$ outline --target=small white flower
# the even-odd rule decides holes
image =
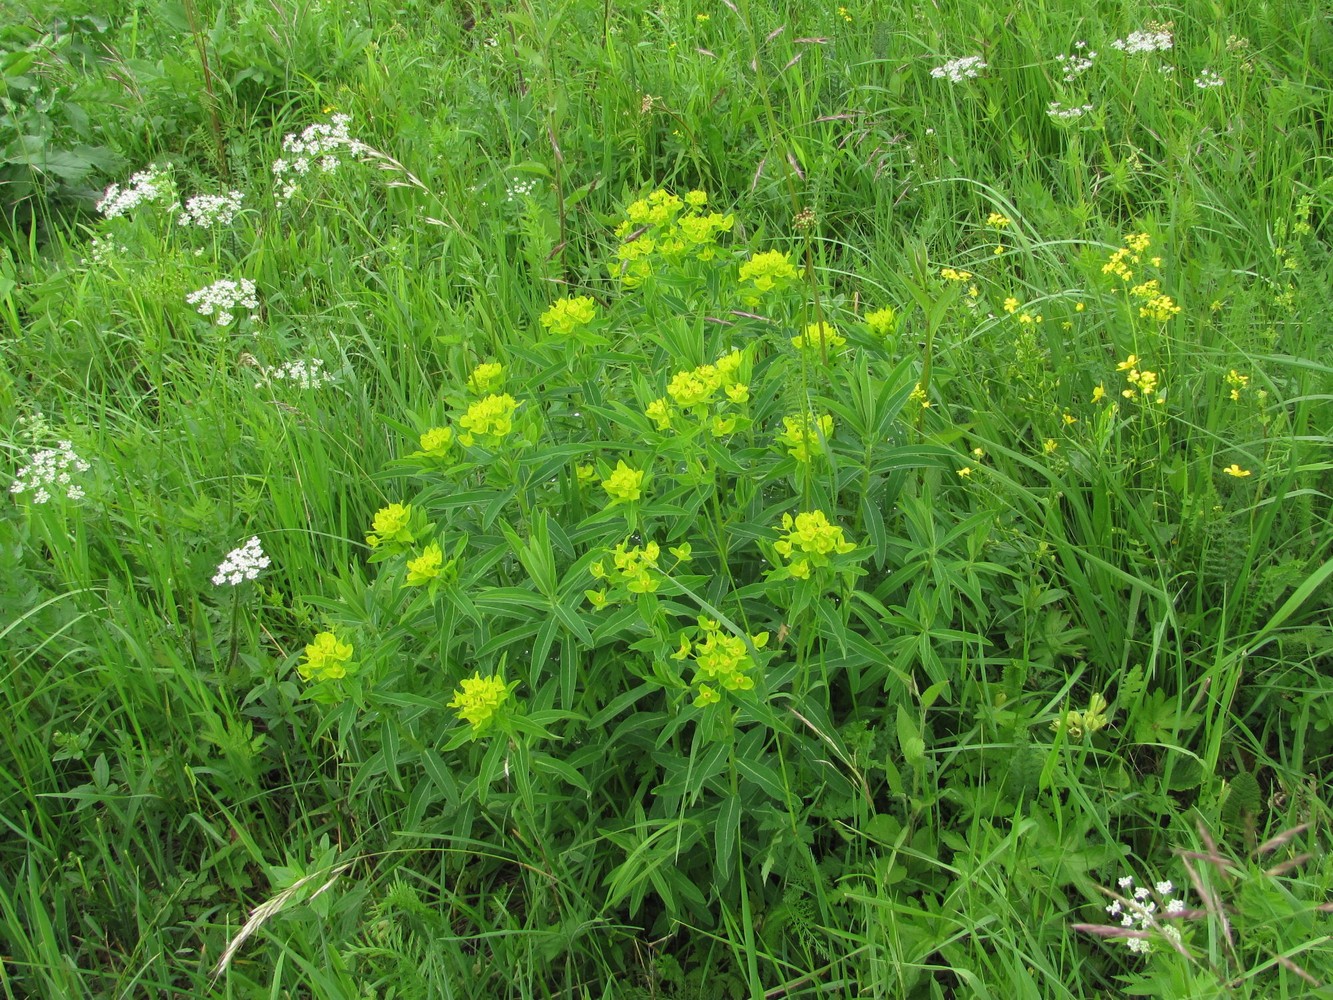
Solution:
[[[174,186],[167,168],[156,165],[151,165],[144,170],[133,174],[123,190],[118,184],[111,184],[96,205],[97,210],[107,219],[123,216],[145,203],[153,203],[161,200],[174,201]]]
[[[1136,31],[1123,39],[1116,39],[1111,43],[1113,47],[1128,54],[1139,54],[1170,50],[1173,46],[1173,39],[1170,31],[1160,30]]]
[[[1057,101],[1053,101],[1048,104],[1047,113],[1051,118],[1061,121],[1067,121],[1076,119],[1093,110],[1093,105],[1089,103],[1081,105],[1072,105],[1068,107],[1062,107]]]
[[[1141,954],[1147,954],[1151,952],[1151,944],[1146,938],[1127,938],[1126,943],[1130,951]]]
[[[244,192],[233,190],[226,195],[197,195],[187,200],[183,206],[181,223],[207,229],[216,226],[228,226],[240,211]]]
[[[1134,881],[1133,876],[1126,876],[1119,879],[1117,885],[1123,890],[1132,888]]]
[[[1200,72],[1199,76],[1194,79],[1195,86],[1200,89],[1209,89],[1223,86],[1225,82],[1224,78],[1211,69],[1205,68]]]
[[[11,493],[17,495],[32,491],[34,503],[41,504],[49,502],[54,491],[72,500],[79,500],[86,497],[82,486],[76,482],[71,472],[80,473],[87,472],[92,466],[74,452],[70,440],[59,440],[57,448],[37,450],[29,457],[27,465],[19,469],[10,488]]]
[[[218,568],[212,579],[213,584],[220,587],[225,585],[236,586],[246,580],[255,580],[260,571],[270,566],[270,560],[263,552],[259,539],[255,535],[241,547],[230,551]]]
[[[1172,899],[1166,903],[1165,912],[1169,915],[1176,915],[1184,913],[1185,909],[1185,904],[1183,900]]]
[[[294,177],[307,175],[313,167],[326,174],[336,171],[346,155],[357,158],[370,151],[370,147],[351,136],[349,132],[351,117],[346,114],[334,114],[327,123],[319,122],[307,126],[299,135],[289,134],[283,140],[283,156],[273,162],[272,169],[276,186],[275,198],[280,206],[290,200],[299,189]]]
[[[964,79],[977,77],[982,69],[986,69],[987,65],[981,56],[969,56],[950,60],[939,66],[932,68],[931,76],[937,79],[947,78],[952,84],[961,83]]]
[[[276,383],[288,384],[302,390],[317,389],[334,383],[338,380],[333,374],[324,370],[324,363],[322,359],[314,359],[289,361],[281,365],[261,368],[261,379],[255,383],[257,388]]]
[[[1170,880],[1156,882],[1154,886],[1156,893],[1161,896],[1169,896],[1174,890],[1174,885]]]
[[[196,307],[198,314],[213,318],[219,326],[228,326],[234,319],[233,310],[240,307],[252,312],[258,308],[255,283],[249,279],[242,279],[238,282],[230,279],[223,279],[186,295],[186,302]]]

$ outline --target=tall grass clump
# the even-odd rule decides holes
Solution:
[[[8,100],[0,137],[5,224],[0,252],[0,416],[11,494],[0,519],[2,681],[12,720],[0,744],[0,985],[8,996],[623,997],[1316,996],[1331,982],[1327,775],[1333,756],[1333,415],[1329,24],[1306,5],[1056,6],[719,4],[237,5],[199,2],[86,11],[19,5],[0,43]]]

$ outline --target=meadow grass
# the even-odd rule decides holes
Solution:
[[[10,726],[0,727],[0,986],[7,997],[1287,997],[1319,995],[1332,979],[1328,775],[1333,755],[1333,324],[1331,320],[1333,23],[1311,4],[811,4],[591,3],[144,3],[4,3],[0,189],[0,423],[13,490],[0,521],[0,633]]]

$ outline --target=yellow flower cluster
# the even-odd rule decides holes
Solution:
[[[1139,313],[1140,317],[1153,319],[1159,322],[1165,322],[1181,311],[1181,307],[1174,303],[1173,299],[1161,292],[1159,280],[1153,279],[1130,288],[1130,294],[1135,297],[1144,300],[1140,306]]]
[[[737,416],[726,412],[727,404],[743,404],[749,400],[749,386],[741,380],[744,357],[741,351],[735,350],[719,358],[715,363],[676,373],[668,383],[666,395],[651,402],[644,412],[662,432],[671,430],[673,417],[679,412],[684,412],[701,421],[709,418],[712,408],[720,404],[721,411],[711,415],[708,426],[715,437],[722,437],[735,431]]]
[[[1109,717],[1105,714],[1108,703],[1102,694],[1096,693],[1090,696],[1088,709],[1083,712],[1072,710],[1066,712],[1064,718],[1051,723],[1051,729],[1058,732],[1062,727],[1071,739],[1079,739],[1092,734],[1105,727],[1109,722]]]
[[[653,274],[661,263],[670,264],[684,258],[708,261],[718,257],[717,238],[734,227],[734,216],[703,212],[708,196],[704,191],[691,191],[683,199],[664,190],[658,190],[627,205],[625,217],[614,231],[621,241],[615,252],[611,272],[628,288],[636,287]]]
[[[452,427],[444,426],[431,428],[420,436],[421,455],[433,458],[445,458],[454,439],[454,433]]]
[[[1011,220],[1007,217],[1000,213],[993,212],[988,215],[986,226],[999,230],[1006,228],[1011,224]]]
[[[748,673],[756,666],[744,638],[724,633],[717,621],[700,616],[697,628],[703,639],[691,642],[687,635],[682,634],[680,647],[672,656],[679,661],[692,657],[695,665],[695,680],[700,684],[694,705],[702,707],[719,702],[721,696],[718,687],[729,691],[748,690],[754,688],[754,678]],[[750,636],[750,644],[755,649],[762,649],[768,642],[768,632]]]
[[[461,429],[457,439],[465,447],[472,447],[477,437],[491,439],[486,443],[494,443],[511,433],[513,426],[513,416],[518,404],[510,394],[497,395],[492,394],[472,403],[465,414],[456,421]]]
[[[1148,233],[1130,234],[1126,237],[1124,246],[1114,252],[1102,269],[1102,273],[1115,275],[1127,283],[1133,279],[1132,266],[1136,266],[1140,263],[1141,255],[1152,244]],[[1155,265],[1160,263],[1160,258],[1153,258]]]
[[[406,565],[407,571],[406,586],[417,586],[426,584],[440,576],[443,568],[443,552],[438,542],[431,542],[425,546],[420,555],[407,561]]]
[[[412,506],[399,503],[393,503],[377,512],[373,519],[372,530],[366,537],[366,542],[371,548],[390,547],[396,548],[411,545],[414,539],[412,524]]]
[[[658,543],[650,541],[643,545],[630,548],[623,541],[612,551],[610,567],[605,559],[593,564],[589,570],[595,579],[605,581],[611,586],[624,586],[629,592],[639,594],[656,592],[661,578],[659,563],[661,551]],[[590,591],[586,594],[595,607],[603,607],[606,603],[606,594]],[[681,552],[673,551],[683,562],[689,558],[689,549],[686,545]]]
[[[940,271],[940,275],[947,280],[960,283],[970,281],[973,276],[972,272],[962,270],[958,270],[951,267],[943,267]]]
[[[776,553],[789,564],[785,567],[791,575],[800,579],[809,579],[812,569],[830,566],[830,556],[849,553],[855,549],[855,544],[845,539],[842,528],[829,522],[825,514],[819,510],[798,513],[794,519],[790,514],[783,514],[782,527],[785,533],[774,545]]]
[[[792,346],[798,350],[817,352],[825,350],[833,350],[846,345],[846,338],[839,334],[835,328],[826,322],[821,321],[807,325],[804,333],[791,339]]]
[[[1117,370],[1125,373],[1125,378],[1129,385],[1121,394],[1126,400],[1140,397],[1145,400],[1155,400],[1161,402],[1165,395],[1159,391],[1159,378],[1157,373],[1139,367],[1143,360],[1135,354],[1130,354],[1125,360],[1117,364]]]
[[[798,271],[790,261],[786,253],[774,250],[755,254],[740,266],[739,279],[742,284],[750,283],[752,287],[746,290],[742,297],[750,304],[756,304],[762,295],[785,286],[799,277]]]
[[[610,503],[637,501],[641,498],[645,471],[632,469],[623,460],[619,460],[615,469],[601,485],[610,498]]]
[[[831,414],[823,414],[816,417],[811,412],[783,418],[784,429],[777,437],[777,443],[786,448],[791,456],[801,463],[810,463],[814,453],[820,449],[821,439],[826,440],[832,436],[834,424]]]
[[[305,660],[298,665],[297,670],[303,680],[311,682],[343,679],[354,666],[351,662],[353,648],[351,644],[339,640],[335,633],[326,631],[316,635],[311,643],[305,647]]]
[[[887,306],[866,315],[865,320],[871,332],[882,337],[887,337],[896,330],[898,318],[895,309]]]
[[[474,736],[482,734],[493,722],[496,715],[508,699],[512,687],[498,674],[483,678],[479,671],[471,678],[463,678],[459,689],[454,690],[454,699],[446,706],[455,710],[458,717],[471,725]]]
[[[502,387],[504,379],[504,370],[502,365],[498,363],[482,363],[475,367],[469,377],[467,384],[470,391],[477,395],[487,394]]]
[[[1249,376],[1240,373],[1235,369],[1231,369],[1225,377],[1226,383],[1230,386],[1229,397],[1233,402],[1240,402],[1242,391],[1247,388],[1250,380]]]
[[[559,298],[539,319],[543,327],[560,336],[570,336],[577,330],[592,322],[596,314],[595,300],[587,296]]]

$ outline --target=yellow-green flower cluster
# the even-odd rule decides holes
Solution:
[[[720,689],[731,691],[751,690],[755,685],[751,672],[756,665],[749,649],[762,649],[768,642],[768,632],[750,636],[749,645],[742,637],[725,633],[717,621],[701,616],[698,620],[698,637],[692,642],[686,634],[682,634],[679,649],[671,655],[678,661],[693,657],[695,668],[695,681],[699,686],[694,705],[702,707],[721,701]]]
[[[637,287],[663,265],[668,266],[687,257],[707,262],[718,256],[717,238],[734,227],[734,215],[704,212],[708,196],[704,191],[691,191],[683,199],[664,190],[658,190],[629,204],[624,218],[614,232],[620,240],[611,269],[625,287]]]
[[[474,737],[481,734],[492,725],[497,714],[508,699],[512,688],[499,673],[485,678],[478,671],[473,677],[462,680],[459,688],[454,691],[454,699],[446,706],[456,711],[457,716],[472,727]]]
[[[783,535],[774,545],[775,551],[786,563],[785,568],[790,575],[799,579],[809,579],[813,570],[830,566],[831,556],[849,553],[855,549],[855,544],[845,539],[842,527],[829,522],[826,515],[820,510],[798,513],[794,518],[789,514],[784,514],[782,520]]]
[[[1066,712],[1064,718],[1051,723],[1052,730],[1059,731],[1062,727],[1071,738],[1078,739],[1088,736],[1105,727],[1109,722],[1109,718],[1105,713],[1109,704],[1101,693],[1095,693],[1090,696],[1088,709],[1084,712],[1070,710]]]
[[[751,287],[743,290],[742,296],[749,304],[756,304],[761,296],[775,289],[779,289],[798,279],[799,275],[797,270],[784,252],[774,250],[759,253],[754,255],[740,266],[739,279],[742,285],[749,283]]]
[[[1140,317],[1153,319],[1159,322],[1165,322],[1181,311],[1181,307],[1175,303],[1171,297],[1162,293],[1159,280],[1154,279],[1132,287],[1130,291],[1131,295],[1142,300],[1139,310]]]
[[[613,588],[622,587],[634,594],[654,593],[658,588],[662,576],[659,566],[661,551],[658,543],[649,540],[645,545],[630,547],[623,541],[610,553],[610,564],[604,559],[593,564],[590,569],[594,578]],[[595,608],[601,609],[609,602],[605,591],[587,591],[586,595]],[[689,546],[683,546],[681,550],[671,550],[681,562],[689,559]]]
[[[449,426],[431,427],[419,438],[421,450],[417,455],[432,458],[446,458],[454,439],[454,430]]]
[[[1139,368],[1143,361],[1137,354],[1131,354],[1117,365],[1117,370],[1124,372],[1129,387],[1122,391],[1122,396],[1127,399],[1141,398],[1144,400],[1162,402],[1165,394],[1161,392],[1158,374],[1150,370]]]
[[[586,295],[577,297],[565,297],[558,300],[540,317],[541,324],[551,332],[561,336],[570,336],[593,321],[596,315],[596,308],[594,300]]]
[[[611,504],[636,501],[641,498],[645,470],[634,470],[622,460],[618,460],[617,465],[608,478],[602,482],[602,488],[608,494]]]
[[[374,549],[400,549],[411,545],[414,540],[413,510],[411,506],[398,503],[393,503],[377,511],[373,519],[372,530],[366,537],[367,545]]]
[[[816,352],[831,351],[846,345],[846,339],[829,323],[821,321],[807,325],[804,333],[791,339],[792,346],[798,350]]]
[[[419,586],[429,583],[439,577],[443,570],[443,552],[438,542],[431,542],[425,546],[420,555],[407,561],[406,565],[407,571],[406,586]]]
[[[896,311],[891,307],[886,307],[880,309],[867,314],[865,318],[866,323],[872,333],[881,337],[888,337],[896,330],[898,319]]]
[[[480,436],[489,444],[498,443],[513,430],[513,416],[518,404],[510,394],[497,395],[493,394],[484,397],[470,405],[465,415],[458,419],[457,424],[461,429],[458,435],[459,442],[465,447],[471,447]]]
[[[353,649],[352,645],[339,639],[335,633],[326,631],[316,635],[311,643],[305,647],[305,658],[297,667],[299,675],[307,682],[319,682],[342,679],[355,668],[352,663]]]
[[[481,363],[472,370],[467,382],[468,389],[474,394],[479,395],[491,393],[502,387],[504,380],[504,369],[500,363]]]
[[[644,412],[662,432],[672,430],[672,418],[679,413],[686,414],[707,425],[713,436],[721,437],[734,432],[738,423],[738,415],[728,409],[729,405],[741,405],[749,400],[749,387],[742,379],[745,358],[741,351],[735,350],[719,358],[715,363],[702,365],[692,370],[677,372],[668,383],[666,395],[651,402]]]
[[[790,455],[799,462],[808,463],[821,447],[821,439],[826,440],[832,435],[834,424],[831,414],[816,415],[807,413],[783,418],[784,430],[777,436],[777,443],[787,449]]]

